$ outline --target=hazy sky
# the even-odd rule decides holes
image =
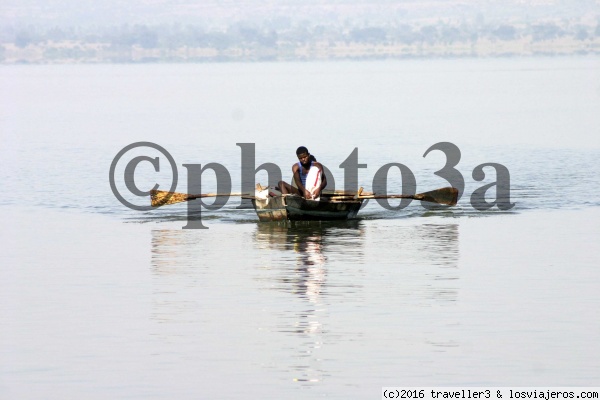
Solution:
[[[428,1],[414,0],[377,0],[373,1],[357,0],[250,0],[246,1],[210,0],[199,1],[185,0],[106,0],[101,2],[94,0],[1,0],[0,5],[0,24],[7,26],[22,26],[26,25],[47,26],[100,26],[120,24],[167,24],[178,23],[189,24],[200,23],[217,25],[242,20],[258,20],[284,18],[316,22],[342,23],[346,21],[363,21],[367,24],[383,24],[387,21],[403,19],[407,21],[446,19],[479,19],[488,22],[572,18],[583,18],[594,24],[600,17],[600,0],[529,0],[525,1],[511,0],[432,0]]]

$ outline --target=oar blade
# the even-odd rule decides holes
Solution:
[[[172,192],[156,190],[151,190],[151,205],[154,207],[159,207],[164,205],[180,203],[189,200],[189,195],[187,194]]]
[[[457,204],[458,196],[459,192],[458,189],[451,187],[446,187],[434,190],[416,195],[414,199],[440,204],[446,205],[453,206]]]

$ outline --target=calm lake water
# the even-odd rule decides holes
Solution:
[[[595,386],[600,380],[600,267],[600,58],[564,58],[388,61],[380,62],[211,64],[183,65],[7,66],[0,68],[0,174],[4,189],[0,204],[5,229],[0,231],[0,399],[81,398],[379,398],[382,386]],[[185,203],[142,212],[125,208],[109,190],[109,166],[120,149],[138,140],[161,144],[174,158],[179,174],[178,191],[187,191],[186,164],[221,163],[230,173],[234,191],[240,191],[240,147],[235,143],[255,143],[257,165],[274,162],[288,181],[296,147],[305,144],[331,171],[336,188],[344,187],[343,161],[358,147],[360,185],[371,191],[374,174],[386,163],[403,163],[414,173],[419,193],[449,184],[435,173],[447,162],[442,151],[424,152],[437,142],[452,142],[462,151],[457,169],[465,179],[465,191],[455,209],[426,210],[416,202],[402,210],[390,211],[371,201],[356,220],[338,223],[265,224],[233,198],[221,209],[201,213],[208,230],[183,230],[188,212]],[[469,200],[475,189],[495,181],[494,168],[486,168],[484,181],[475,181],[471,172],[482,163],[500,163],[509,170],[512,210],[476,211]],[[148,148],[130,152],[117,166],[117,178],[134,155],[161,156],[159,174],[146,162],[140,163],[134,180],[139,188],[170,187],[171,168],[160,153]],[[389,171],[389,193],[402,192],[398,169]],[[202,178],[202,191],[216,190],[215,176],[207,171]],[[129,201],[146,206],[149,199],[128,195],[120,178],[116,185]],[[256,174],[257,182],[267,183],[265,171]]]

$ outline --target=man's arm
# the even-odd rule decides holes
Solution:
[[[316,189],[315,193],[315,197],[319,197],[320,194],[323,189],[327,186],[327,182],[326,175],[324,171],[323,165],[319,163],[315,163],[316,166],[320,169],[321,177],[321,182],[320,186]]]

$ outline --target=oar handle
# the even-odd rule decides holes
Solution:
[[[235,192],[231,193],[216,193],[194,194],[188,194],[187,197],[187,201],[192,200],[200,198],[213,197],[219,197],[228,196],[232,197],[245,196],[250,196],[250,194],[248,193]]]

